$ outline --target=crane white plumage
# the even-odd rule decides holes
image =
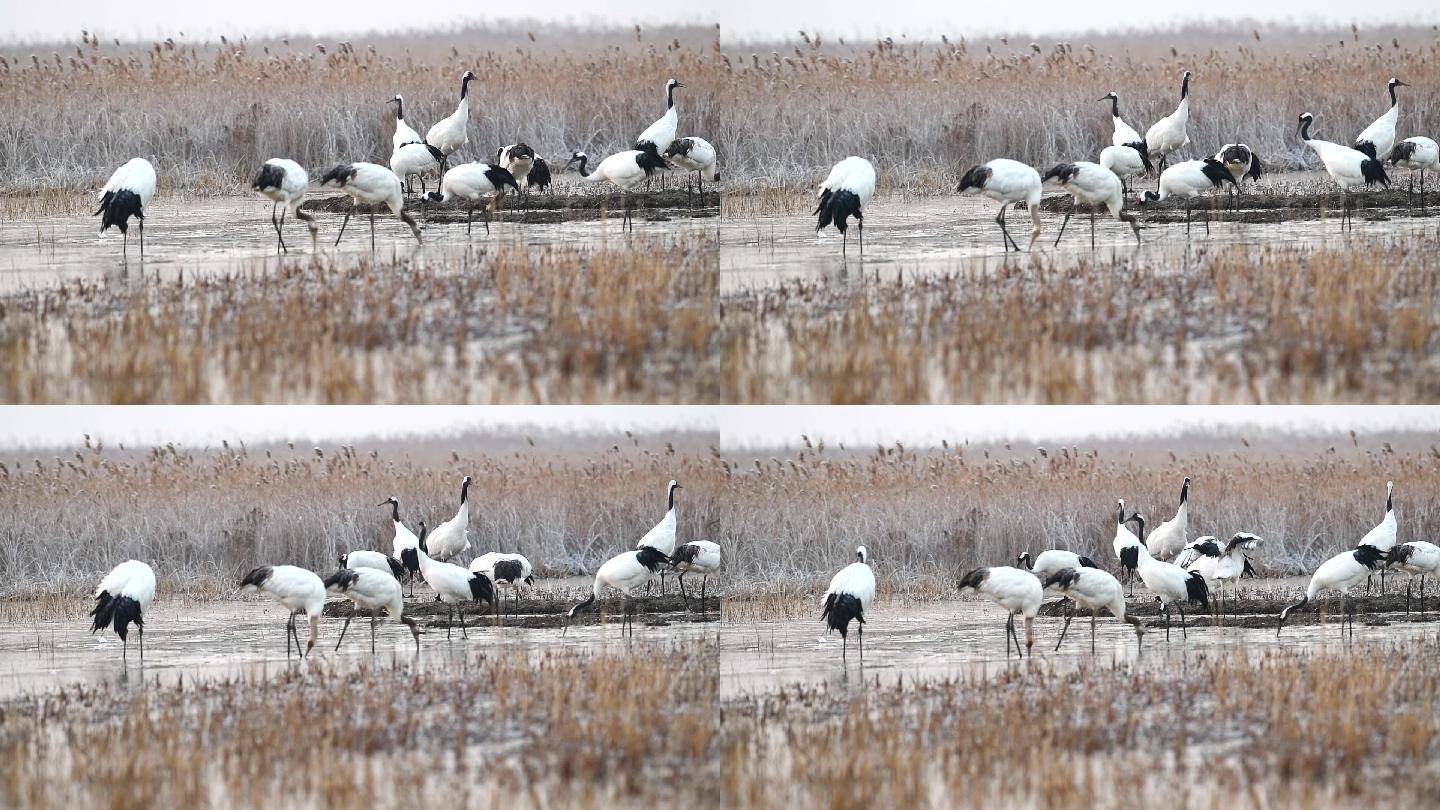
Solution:
[[[1186,545],[1188,534],[1188,502],[1191,480],[1188,476],[1183,479],[1176,513],[1171,519],[1163,522],[1152,530],[1145,543],[1152,556],[1165,561],[1178,554]]]
[[[420,229],[412,215],[403,209],[402,185],[395,173],[388,168],[372,163],[358,162],[337,165],[323,176],[320,186],[336,188],[352,198],[352,206],[347,212],[335,244],[338,246],[350,218],[359,202],[369,205],[384,205],[401,220],[409,226],[417,242],[421,242]],[[374,216],[373,210],[370,214],[371,246],[373,252],[375,245]]]
[[[1234,208],[1238,211],[1239,205],[1240,185],[1244,179],[1248,178],[1257,183],[1264,172],[1261,160],[1248,145],[1241,143],[1230,143],[1224,145],[1213,157],[1224,166],[1233,178],[1234,184],[1229,190]]]
[[[1058,245],[1077,203],[1083,203],[1091,207],[1090,216],[1092,250],[1095,244],[1095,217],[1093,205],[1103,205],[1119,221],[1127,222],[1132,229],[1138,244],[1140,226],[1133,215],[1123,210],[1124,200],[1123,183],[1114,172],[1096,163],[1082,161],[1058,164],[1042,176],[1042,187],[1048,186],[1069,193],[1072,197],[1072,204],[1065,217],[1054,245]]]
[[[1414,204],[1415,174],[1419,173],[1420,203],[1424,209],[1424,172],[1440,170],[1440,146],[1433,139],[1422,136],[1414,136],[1405,139],[1394,147],[1389,158],[1392,165],[1410,170],[1409,200],[1408,204],[1413,210]]]
[[[404,563],[395,557],[377,551],[361,549],[348,552],[339,556],[338,561],[340,568],[370,568],[392,574],[398,581],[403,579],[406,573]]]
[[[1183,636],[1188,638],[1184,607],[1185,602],[1193,602],[1204,608],[1209,607],[1209,593],[1205,577],[1201,573],[1188,571],[1170,562],[1156,559],[1150,555],[1148,548],[1142,543],[1138,548],[1139,555],[1137,574],[1161,605],[1166,618],[1166,637],[1169,641],[1170,611],[1172,606],[1179,610]],[[1140,522],[1143,533],[1143,516],[1135,515],[1134,519]]]
[[[128,627],[133,623],[137,632],[142,666],[144,659],[144,617],[155,595],[156,579],[153,571],[146,563],[132,559],[118,565],[101,580],[94,593],[95,605],[89,615],[93,617],[92,633],[111,627],[123,643],[122,660],[128,659]]]
[[[1347,610],[1346,603],[1350,590],[1358,585],[1375,571],[1383,568],[1387,553],[1368,545],[1361,545],[1355,549],[1342,552],[1328,559],[1317,568],[1308,584],[1303,599],[1284,608],[1278,617],[1277,637],[1281,631],[1289,614],[1293,611],[1303,607],[1325,590],[1334,590],[1340,592],[1342,608],[1342,634],[1346,619],[1350,619],[1352,636],[1354,608],[1352,599]]]
[[[1327,172],[1342,190],[1342,229],[1350,218],[1351,207],[1349,193],[1350,188],[1362,185],[1368,187],[1378,183],[1388,188],[1389,179],[1381,162],[1358,150],[1336,143],[1311,138],[1309,132],[1314,116],[1308,111],[1299,116],[1299,134],[1302,140],[1313,149],[1322,162]]]
[[[598,183],[607,182],[617,187],[622,193],[624,208],[622,227],[627,225],[633,230],[630,193],[654,172],[665,168],[665,161],[655,150],[648,148],[643,150],[631,150],[618,153],[605,158],[591,170],[587,168],[588,156],[582,151],[573,152],[565,167],[576,165],[582,183]]]
[[[395,128],[392,138],[392,150],[397,150],[402,146],[410,143],[423,142],[423,137],[405,120],[403,96],[397,94],[388,102],[396,104],[395,117]]]
[[[352,569],[344,568],[334,573],[323,581],[327,592],[345,597],[352,602],[354,609],[346,619],[335,648],[338,652],[355,612],[362,609],[370,611],[371,620],[371,653],[375,653],[375,630],[379,612],[382,608],[396,621],[405,625],[411,630],[418,654],[420,629],[412,617],[403,615],[403,596],[399,583],[387,573],[369,568]]]
[[[1112,128],[1112,146],[1119,147],[1129,147],[1140,160],[1144,172],[1149,172],[1153,170],[1146,141],[1134,128],[1124,121],[1118,107],[1118,93],[1112,90],[1098,101],[1109,101],[1111,106]]]
[[[437,526],[428,535],[426,553],[435,560],[447,561],[469,550],[470,544],[468,539],[469,511],[468,491],[473,480],[468,475],[463,477],[460,490],[460,501],[455,516]]]
[[[467,237],[471,232],[475,204],[486,195],[495,195],[487,209],[483,223],[489,235],[489,212],[497,210],[507,186],[519,193],[516,178],[505,168],[480,162],[473,162],[457,166],[447,171],[442,179],[439,192],[430,192],[431,201],[448,201],[452,199],[462,199],[470,202],[467,212]]]
[[[1236,187],[1236,182],[1228,169],[1218,159],[1208,158],[1185,161],[1171,165],[1161,173],[1158,185],[1158,194],[1147,190],[1141,194],[1141,201],[1153,202],[1175,197],[1185,200],[1187,235],[1191,229],[1194,200],[1203,193],[1219,187],[1226,183]],[[1210,216],[1205,219],[1206,234],[1209,233]]]
[[[1021,654],[1019,641],[1014,628],[1014,618],[1016,614],[1023,616],[1026,636],[1025,651],[1031,651],[1034,639],[1033,623],[1043,599],[1043,588],[1040,580],[1033,573],[1014,567],[1006,566],[974,569],[959,579],[958,587],[962,595],[972,590],[988,598],[1007,612],[1007,622],[1004,631],[1007,645],[1006,652],[1008,657],[1011,642],[1013,638],[1017,654]]]
[[[1189,139],[1187,131],[1189,110],[1189,86],[1192,75],[1187,69],[1182,76],[1180,100],[1175,111],[1156,122],[1147,131],[1145,139],[1150,158],[1159,157],[1160,169],[1163,172],[1167,165],[1169,155],[1189,144]]]
[[[1257,550],[1264,540],[1260,536],[1247,532],[1236,532],[1226,544],[1215,564],[1211,575],[1206,582],[1213,581],[1219,607],[1218,612],[1223,615],[1225,586],[1229,584],[1232,600],[1238,599],[1238,584],[1245,572],[1248,560],[1247,552]]]
[[[1126,181],[1130,178],[1143,176],[1146,172],[1145,162],[1140,152],[1130,145],[1112,145],[1103,149],[1099,157],[1099,165],[1111,171],[1121,179],[1123,193],[1129,190]]]
[[[447,624],[447,639],[451,638],[454,619],[458,610],[462,637],[468,637],[464,620],[463,603],[471,601],[488,603],[494,608],[496,600],[492,581],[486,575],[455,564],[434,559],[423,550],[418,550],[418,557],[422,576],[436,593],[441,602],[445,603],[449,609],[449,620]]]
[[[295,161],[282,158],[271,158],[264,163],[252,182],[252,188],[261,195],[272,200],[272,224],[277,234],[278,248],[285,253],[289,251],[283,240],[283,223],[287,212],[306,223],[312,239],[312,250],[318,234],[318,229],[313,216],[300,208],[306,193],[308,184],[308,173]],[[278,221],[275,212],[282,203],[286,207],[280,211]]]
[[[1124,499],[1119,499],[1117,503],[1117,522],[1115,535],[1112,541],[1112,546],[1122,569],[1132,584],[1131,590],[1133,595],[1133,581],[1137,571],[1139,556],[1138,547],[1141,543],[1138,537],[1126,525],[1130,520],[1125,513]]]
[[[475,74],[468,70],[461,75],[460,96],[455,112],[434,124],[426,133],[424,141],[440,150],[442,154],[441,163],[442,175],[448,166],[448,158],[468,142],[468,123],[470,115],[470,99],[468,93],[468,84],[475,79]]]
[[[318,629],[326,597],[326,590],[323,580],[316,574],[306,569],[290,565],[256,567],[241,580],[240,591],[259,591],[268,594],[287,610],[288,616],[285,631],[287,643],[287,659],[290,654],[290,643],[293,636],[296,651],[302,659],[312,650],[318,637]],[[302,652],[294,620],[300,611],[306,614],[309,626],[309,640]]]
[[[488,552],[475,558],[469,566],[470,571],[486,576],[495,588],[505,584],[513,590],[516,610],[518,615],[519,590],[521,584],[534,587],[533,566],[526,557],[515,553]],[[498,614],[499,600],[497,596],[495,607]]]
[[[719,174],[717,170],[717,154],[714,146],[704,139],[696,136],[675,139],[661,154],[672,164],[683,171],[696,173],[698,182],[699,193],[704,194],[703,183],[707,180],[714,182],[719,181]]]
[[[645,584],[668,563],[668,558],[654,548],[646,547],[637,550],[624,552],[608,560],[596,571],[590,597],[571,608],[567,615],[566,631],[570,622],[578,612],[592,605],[599,596],[604,586],[620,591],[624,599],[624,611],[622,619],[622,635],[628,622],[633,637],[632,598],[636,589]]]
[[[1420,611],[1423,615],[1424,601],[1424,581],[1426,576],[1440,574],[1440,547],[1426,541],[1412,541],[1394,546],[1389,553],[1390,564],[1410,576],[1406,590],[1406,614],[1410,613],[1411,591],[1414,578],[1418,576],[1420,580]]]
[[[419,177],[422,185],[422,196],[427,190],[427,176],[438,175],[443,156],[439,149],[429,144],[417,142],[410,142],[394,149],[389,162],[390,168],[402,182],[403,186],[413,188],[412,177]]]
[[[705,610],[706,590],[709,575],[718,572],[721,562],[721,548],[716,542],[705,540],[697,540],[681,545],[670,557],[670,565],[680,573],[678,578],[682,597],[688,610],[688,596],[683,586],[683,577],[688,573],[702,575],[701,612]]]
[[[1090,558],[1069,550],[1051,549],[1042,552],[1032,561],[1029,552],[1021,552],[1017,557],[1018,567],[1028,570],[1044,583],[1055,574],[1066,569],[1091,568],[1100,568],[1095,561]],[[1064,595],[1058,587],[1046,587],[1044,592],[1064,599]]]
[[[848,565],[833,576],[823,597],[822,621],[827,624],[827,632],[838,631],[842,637],[842,662],[848,657],[848,626],[852,620],[856,622],[860,658],[863,665],[863,628],[865,624],[865,615],[873,601],[876,591],[876,582],[873,572],[868,564],[868,550],[862,545],[856,548],[857,561]]]
[[[677,539],[677,521],[675,499],[675,490],[682,488],[673,478],[667,485],[667,510],[661,520],[644,535],[636,545],[637,549],[648,547],[653,548],[668,558],[675,550]],[[661,587],[663,596],[666,570],[661,569]]]
[[[1018,253],[1019,247],[1008,233],[1005,221],[1005,213],[1010,205],[1017,202],[1025,202],[1032,221],[1031,237],[1026,249],[1032,249],[1041,232],[1039,209],[1042,183],[1039,173],[1029,165],[1013,160],[1000,158],[970,168],[960,180],[957,191],[963,193],[975,191],[1001,204],[995,220],[1002,232],[1002,246],[1006,251],[1013,245]]]
[[[1353,148],[1364,153],[1373,159],[1382,161],[1389,157],[1395,143],[1399,109],[1396,88],[1408,85],[1393,76],[1385,86],[1391,102],[1389,109],[1357,135]]]
[[[522,190],[527,187],[529,174],[535,163],[537,156],[533,148],[523,142],[500,147],[497,151],[496,165],[510,172],[517,186],[517,190]]]
[[[1092,655],[1095,651],[1095,625],[1099,610],[1105,609],[1118,619],[1133,626],[1137,637],[1137,650],[1143,643],[1144,626],[1139,619],[1127,613],[1125,599],[1121,584],[1114,576],[1100,569],[1091,567],[1072,567],[1059,570],[1045,578],[1042,584],[1047,592],[1052,590],[1062,594],[1081,608],[1089,609],[1092,613],[1091,633]],[[1055,650],[1060,648],[1073,616],[1069,614],[1066,619]]]
[[[144,212],[154,195],[156,188],[156,173],[151,163],[147,159],[136,157],[125,163],[114,172],[100,192],[99,206],[94,215],[102,215],[101,234],[114,224],[121,232],[123,241],[122,257],[128,255],[128,220],[134,216],[139,231],[140,253],[143,260],[144,252]]]
[[[876,175],[873,165],[866,159],[856,156],[850,156],[836,164],[817,190],[818,204],[813,214],[818,215],[817,233],[832,223],[842,235],[842,257],[848,246],[848,218],[854,217],[860,244],[860,253],[863,260],[863,221],[864,212],[876,189]]]
[[[1394,512],[1393,495],[1394,486],[1393,481],[1387,481],[1386,487],[1387,493],[1384,517],[1382,521],[1364,535],[1355,547],[1370,546],[1382,552],[1389,552],[1394,546],[1398,538],[1397,524]],[[1385,568],[1380,569],[1382,585],[1382,596],[1384,592]],[[1370,588],[1370,583],[1367,578],[1367,594]]]
[[[399,500],[392,496],[386,500],[380,503],[379,506],[390,506],[392,511],[391,517],[394,528],[394,535],[392,543],[393,556],[401,561],[405,569],[410,574],[413,595],[413,579],[419,572],[419,567],[417,550],[420,545],[420,538],[403,524],[399,510]]]
[[[666,111],[662,116],[648,127],[637,137],[634,149],[644,151],[647,145],[653,146],[657,153],[664,153],[675,139],[678,128],[678,117],[675,104],[674,91],[678,88],[682,88],[686,86],[671,77],[665,85]]]

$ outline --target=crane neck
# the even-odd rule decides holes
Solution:
[[[577,169],[581,177],[588,177],[592,173],[587,169],[588,156],[582,156],[579,160]]]
[[[674,108],[674,95],[675,85],[671,84],[667,84],[666,90],[667,102],[667,110]],[[1393,99],[1393,89],[1392,87],[1391,92]]]
[[[1121,115],[1118,108],[1118,97],[1112,96],[1109,100],[1112,107],[1112,117],[1116,119],[1120,119]]]
[[[669,488],[668,495],[667,511],[673,512],[675,508],[675,497],[674,495],[675,487],[673,486]]]
[[[392,521],[397,524],[401,524],[401,519],[398,510],[398,502],[392,502],[390,505],[392,509]]]
[[[468,100],[468,83],[473,80],[474,77],[468,75],[462,78],[460,96],[460,100],[462,103]]]
[[[1190,81],[1190,76],[1187,75],[1182,78],[1182,83],[1180,99],[1182,103],[1188,99],[1188,89]]]
[[[403,100],[397,98],[396,102],[397,106],[396,111],[396,120],[402,122],[404,121],[403,104]]]
[[[462,483],[460,499],[460,505],[465,505],[468,499],[468,490],[471,483],[470,479],[466,478]]]
[[[1303,141],[1307,141],[1311,140],[1309,133],[1311,123],[1311,119],[1305,119],[1301,121],[1300,128],[1300,136]]]

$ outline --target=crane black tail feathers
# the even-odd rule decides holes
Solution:
[[[495,599],[494,594],[493,584],[489,578],[483,574],[477,573],[469,581],[473,600],[494,604]]]
[[[1148,174],[1154,171],[1149,152],[1147,143],[1143,140],[1129,143],[1125,145],[1135,150],[1140,156],[1145,172]]]
[[[1095,568],[1097,569],[1101,567],[1092,559],[1084,556],[1079,556],[1078,561],[1082,567]]]
[[[845,234],[848,228],[847,219],[852,216],[858,221],[863,219],[859,197],[855,193],[845,190],[836,190],[826,189],[822,194],[815,213],[819,215],[817,227],[817,231],[821,230],[832,223],[840,233]]]
[[[107,590],[96,597],[97,603],[90,615],[94,617],[91,633],[113,626],[116,633],[124,642],[128,636],[128,625],[132,623],[143,629],[143,622],[140,605],[135,599],[122,596],[113,598]]]
[[[406,569],[403,563],[392,556],[387,556],[386,559],[393,576],[395,577],[397,581],[403,577]]]
[[[1374,159],[1372,145],[1371,150],[1371,159],[1366,160],[1361,163],[1361,172],[1367,186],[1378,183],[1388,188],[1390,181],[1381,161]]]
[[[1244,567],[1242,573],[1242,577],[1258,578],[1258,574],[1252,564],[1249,558],[1247,556],[1244,560]]]
[[[1138,546],[1132,545],[1121,550],[1120,555],[1120,561],[1122,566],[1125,570],[1133,572],[1137,570],[1139,553]]]
[[[401,561],[405,570],[409,572],[413,575],[419,572],[418,552],[416,548],[406,548],[401,551]]]
[[[1373,142],[1367,141],[1358,141],[1354,144],[1353,148],[1365,154],[1372,160],[1377,159],[1377,147]]]
[[[120,189],[106,192],[95,215],[102,215],[101,233],[114,224],[124,235],[128,230],[128,219],[132,216],[143,220],[141,200],[138,195],[127,189]]]
[[[1188,600],[1203,607],[1208,607],[1209,601],[1209,591],[1204,576],[1197,572],[1191,572],[1186,581],[1187,596]]]
[[[851,594],[839,593],[828,594],[822,618],[827,622],[828,630],[838,630],[843,637],[847,637],[848,625],[852,619],[864,625],[863,607],[859,598]]]
[[[494,570],[494,574],[496,581],[506,581],[512,583],[520,579],[523,572],[523,567],[519,561],[515,560],[500,560],[495,563]]]

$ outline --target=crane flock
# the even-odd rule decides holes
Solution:
[[[476,556],[467,567],[453,562],[471,550],[469,537],[471,476],[465,476],[460,483],[460,502],[455,516],[427,532],[422,521],[418,535],[402,522],[399,499],[392,496],[378,505],[388,508],[393,529],[392,554],[372,549],[354,549],[339,556],[339,569],[325,576],[295,565],[259,565],[240,579],[239,591],[265,593],[286,610],[286,654],[306,658],[317,644],[327,596],[350,600],[354,609],[347,615],[334,649],[338,652],[353,618],[363,610],[371,619],[371,653],[375,652],[377,626],[382,615],[410,630],[418,653],[423,628],[407,612],[402,580],[415,578],[424,579],[447,610],[446,637],[451,640],[457,618],[462,638],[468,638],[465,610],[467,605],[485,605],[498,614],[500,607],[496,589],[501,584],[515,591],[515,613],[519,613],[519,587],[535,587],[534,569],[527,556],[493,550]],[[704,611],[708,577],[721,569],[721,546],[710,540],[694,540],[677,546],[675,492],[682,487],[672,479],[666,487],[667,509],[659,523],[645,535],[635,550],[621,552],[598,567],[587,599],[575,605],[565,616],[565,631],[577,613],[592,607],[607,589],[618,591],[625,601],[621,630],[634,636],[635,599],[652,578],[674,571],[679,574],[686,612],[691,609],[683,578],[687,574],[702,576],[700,611]],[[136,559],[120,563],[101,580],[94,593],[91,633],[112,628],[124,644],[123,658],[128,661],[128,640],[133,624],[143,665],[145,621],[156,593],[157,578],[149,565]],[[308,640],[302,646],[295,619],[303,613],[309,626]]]
[[[1098,100],[1108,103],[1112,130],[1111,144],[1102,148],[1097,162],[1077,160],[1057,164],[1042,172],[1021,162],[1003,158],[972,166],[963,172],[956,192],[982,194],[1002,204],[997,219],[1005,250],[1019,249],[1007,230],[1004,215],[1007,207],[1024,202],[1032,217],[1031,249],[1040,234],[1041,221],[1038,207],[1042,193],[1065,192],[1073,198],[1054,243],[1057,247],[1077,203],[1090,207],[1092,249],[1095,245],[1095,211],[1102,206],[1113,218],[1130,226],[1139,244],[1141,224],[1125,209],[1130,180],[1157,173],[1156,189],[1141,191],[1132,198],[1136,206],[1173,198],[1185,200],[1187,237],[1191,229],[1194,201],[1218,189],[1227,189],[1228,206],[1238,210],[1240,184],[1245,178],[1258,183],[1264,170],[1261,158],[1247,145],[1238,141],[1222,145],[1213,155],[1172,163],[1171,158],[1188,147],[1192,72],[1183,72],[1176,110],[1155,122],[1143,136],[1122,117],[1119,94],[1112,90]],[[1424,171],[1440,171],[1440,150],[1433,139],[1417,135],[1396,143],[1399,104],[1396,89],[1407,84],[1393,77],[1386,86],[1391,106],[1348,145],[1313,139],[1308,132],[1315,116],[1308,112],[1300,116],[1299,138],[1314,151],[1342,194],[1341,228],[1353,228],[1351,191],[1359,187],[1390,186],[1385,163],[1411,171],[1410,205],[1413,210],[1415,179],[1419,176],[1420,202],[1424,206]],[[868,159],[851,155],[837,164],[816,191],[822,201],[812,215],[818,215],[817,233],[832,224],[844,236],[850,216],[860,225],[876,186],[876,171]],[[1209,234],[1209,216],[1204,224]]]
[[[1117,500],[1114,551],[1119,572],[1140,581],[1163,612],[1166,641],[1170,641],[1171,609],[1179,613],[1182,638],[1187,638],[1186,605],[1210,610],[1218,621],[1224,617],[1219,600],[1228,587],[1231,600],[1237,599],[1239,579],[1256,575],[1249,557],[1265,543],[1260,534],[1236,530],[1224,544],[1208,534],[1188,541],[1190,477],[1182,482],[1176,515],[1146,537],[1144,515],[1126,512],[1124,499]],[[1032,558],[1029,551],[1020,552],[1014,566],[982,567],[967,571],[955,581],[960,595],[974,593],[996,604],[1005,614],[1006,656],[1012,648],[1022,658],[1033,651],[1036,619],[1046,596],[1058,597],[1064,608],[1064,622],[1054,649],[1059,651],[1077,607],[1091,612],[1091,651],[1095,651],[1095,627],[1101,610],[1134,628],[1138,649],[1142,649],[1146,625],[1133,614],[1120,579],[1087,556],[1065,549],[1047,549]],[[1418,581],[1422,612],[1425,577],[1440,575],[1440,546],[1424,541],[1397,543],[1392,482],[1388,482],[1385,518],[1353,548],[1334,555],[1315,570],[1302,599],[1279,612],[1277,634],[1292,613],[1307,606],[1325,591],[1337,591],[1341,596],[1342,628],[1353,629],[1356,604],[1350,593],[1375,573],[1392,568],[1409,575],[1405,612],[1411,611],[1412,587]],[[857,548],[858,559],[837,573],[824,594],[821,618],[829,631],[839,631],[843,639],[842,660],[848,656],[847,630],[852,621],[862,633],[875,598],[876,582],[866,547]],[[1023,648],[1014,623],[1017,616],[1023,620],[1025,635]]]
[[[508,189],[518,195],[551,189],[553,178],[549,162],[523,141],[496,148],[494,162],[478,161],[452,165],[470,144],[471,84],[479,77],[467,69],[460,78],[459,99],[453,113],[432,125],[422,136],[405,112],[405,98],[397,93],[385,103],[394,105],[394,127],[388,164],[352,160],[318,172],[320,189],[337,189],[352,199],[334,244],[338,246],[350,218],[359,205],[370,207],[371,249],[375,247],[375,207],[382,206],[407,226],[418,243],[422,241],[420,224],[406,208],[406,194],[413,193],[414,179],[420,180],[419,202],[461,200],[468,202],[466,235],[470,234],[475,208],[488,197],[487,212],[495,212]],[[633,230],[632,195],[658,172],[677,170],[696,174],[702,194],[705,180],[719,181],[716,148],[699,136],[678,137],[679,117],[675,91],[686,86],[673,78],[665,83],[666,112],[635,139],[633,148],[604,158],[590,170],[585,152],[574,150],[563,168],[577,167],[581,184],[609,184],[621,192],[624,203],[623,227]],[[156,191],[157,177],[153,163],[138,156],[117,169],[100,192],[101,233],[115,225],[124,238],[123,256],[128,256],[128,230],[132,218],[139,230],[140,252],[143,261],[145,213]],[[304,221],[315,246],[319,228],[313,213],[302,208],[310,189],[310,173],[294,160],[277,157],[264,160],[250,185],[256,193],[272,201],[272,224],[277,236],[277,252],[288,253],[283,231],[286,215]],[[438,191],[428,191],[428,179],[438,177]]]

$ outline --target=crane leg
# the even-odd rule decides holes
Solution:
[[[447,640],[451,640],[454,621],[454,606],[450,604],[447,619]]]
[[[1411,582],[1407,581],[1406,598],[1406,616],[1408,620],[1410,612],[1411,596]]]
[[[353,618],[353,608],[352,610],[352,614],[346,617],[346,620],[342,628],[342,632],[337,642],[335,649],[338,652],[350,624]]]
[[[281,209],[280,216],[279,225],[277,229],[277,234],[282,252],[288,253],[288,246],[285,245],[283,238],[283,227],[288,207],[285,209]]]
[[[349,220],[355,209],[356,205],[355,201],[352,197],[352,205],[342,222],[342,226],[334,244],[338,247],[338,245],[342,239]]]
[[[1164,611],[1166,635],[1167,643],[1170,639],[1170,628],[1171,620],[1170,607],[1167,603],[1162,605]]]
[[[291,638],[293,630],[294,618],[294,612],[292,611],[285,625],[284,629],[287,645],[287,661],[290,656],[290,652]]]
[[[1182,639],[1188,640],[1188,633],[1186,629],[1186,625],[1185,614],[1183,608],[1183,604],[1176,602],[1176,609],[1179,610],[1182,629]]]
[[[122,232],[122,264],[128,263],[128,232]]]
[[[678,575],[678,582],[687,613],[690,609],[688,602],[688,596],[683,586],[683,578],[684,574],[683,572]]]
[[[1095,638],[1098,609],[1092,608],[1091,638],[1092,656],[1095,652],[1095,644],[1096,646]]]
[[[372,657],[375,653],[375,637],[378,612],[378,608],[373,608],[371,611],[371,621],[370,625],[371,635],[371,647]]]
[[[842,231],[842,262],[847,254],[848,246],[848,231]]]
[[[661,596],[664,597],[666,590],[666,576],[667,576],[665,571],[661,571],[660,575],[661,581]]]
[[[864,251],[863,228],[863,217],[857,216],[856,226],[859,245],[859,260],[863,265]]]
[[[1054,650],[1058,652],[1070,625],[1072,616],[1067,614],[1064,624],[1062,628],[1062,631]]]
[[[858,624],[857,627],[860,663],[863,668],[863,624]]]
[[[459,618],[460,626],[462,630],[462,638],[468,639],[468,634],[467,632],[463,614],[463,604],[456,604],[456,610]]]
[[[141,260],[143,263],[144,253],[144,221],[142,215],[138,220],[137,224],[139,231],[140,253]]]
[[[1412,213],[1414,208],[1414,179],[1415,181],[1414,173],[1412,172],[1409,179],[1408,198],[1408,202],[1407,204]]]
[[[375,236],[374,215],[373,211],[370,215],[370,225],[371,239],[372,253],[375,251]]]
[[[470,236],[472,227],[474,208],[473,201],[467,210],[467,237]],[[488,222],[487,224],[487,234],[488,232]]]
[[[144,662],[144,632],[143,625],[137,625],[136,627],[140,657],[140,663],[143,668]]]
[[[1013,640],[1017,655],[1017,657],[1022,658],[1024,657],[1017,634],[1015,630],[1014,614],[1012,613],[1010,618],[1009,627],[1010,638]]]
[[[848,636],[843,634],[842,635],[842,666],[848,661]]]
[[[1187,198],[1186,216],[1187,238],[1191,232],[1192,220],[1192,208],[1191,201]]]

